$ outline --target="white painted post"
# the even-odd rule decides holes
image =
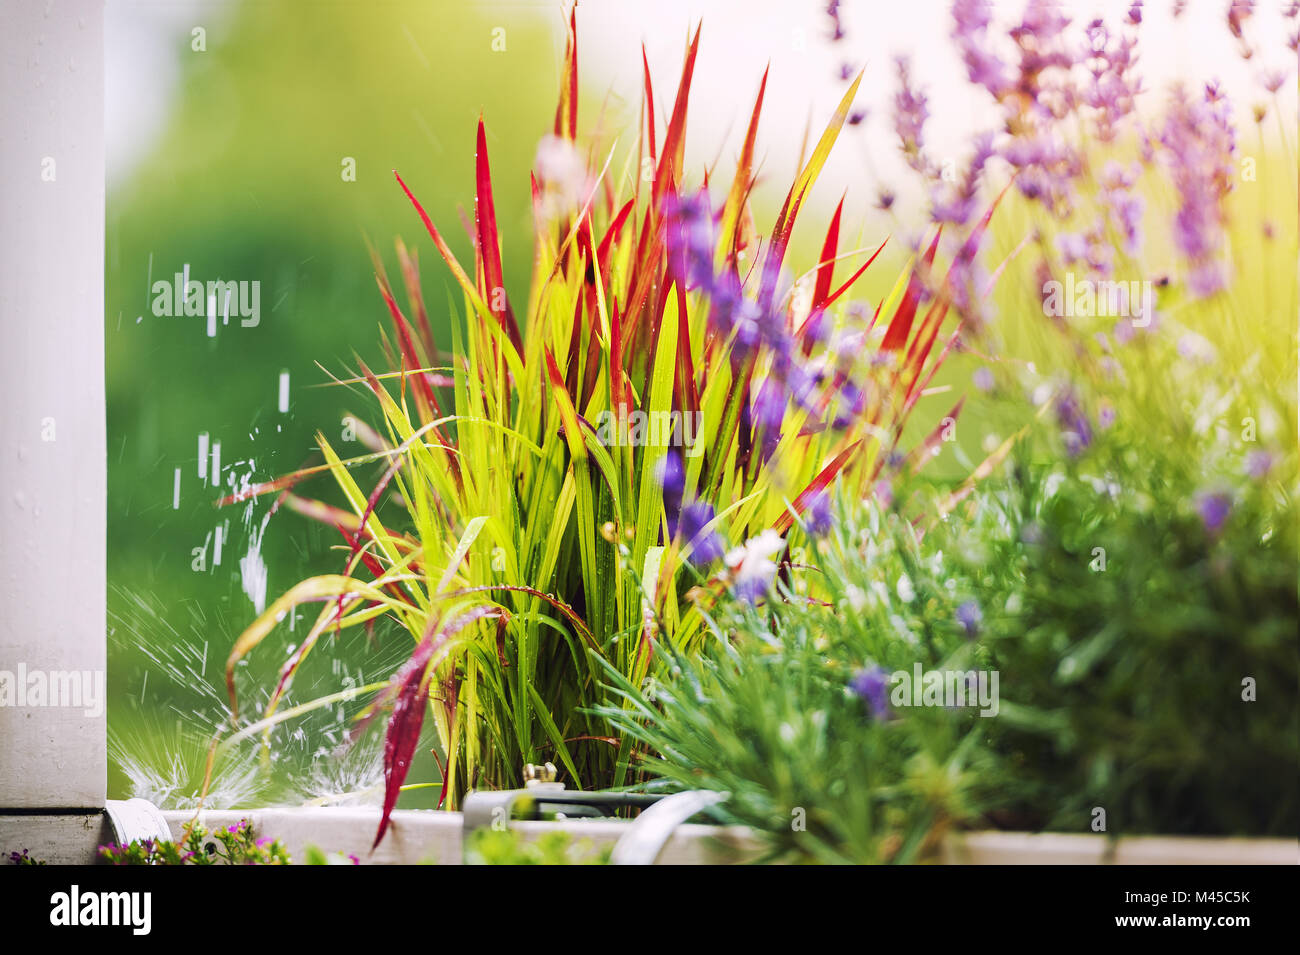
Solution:
[[[72,698],[104,687],[106,581],[105,577],[106,455],[104,377],[104,0],[5,0],[0,6],[0,412],[0,812],[10,809],[100,809],[106,798],[106,721],[103,701]],[[44,700],[33,699],[43,681]]]

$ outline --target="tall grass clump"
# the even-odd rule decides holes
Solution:
[[[749,203],[766,76],[758,88],[739,160],[726,190],[688,182],[684,135],[699,32],[689,44],[666,128],[657,128],[654,89],[646,66],[642,115],[633,150],[605,152],[578,135],[576,22],[572,19],[553,131],[541,144],[531,184],[534,210],[533,277],[526,303],[506,296],[484,123],[477,129],[472,268],[462,267],[404,179],[397,180],[457,285],[460,299],[426,305],[415,252],[397,243],[404,307],[376,257],[377,282],[394,330],[385,345],[394,370],[380,374],[362,364],[352,383],[366,386],[379,409],[369,454],[344,460],[321,433],[322,464],[252,489],[230,501],[274,492],[286,506],[338,528],[346,555],[341,573],[305,579],[282,595],[237,639],[226,670],[233,709],[237,667],[295,606],[314,601],[322,606],[306,637],[289,654],[260,725],[269,732],[299,664],[331,632],[392,617],[411,635],[411,656],[366,713],[387,715],[385,820],[396,802],[427,712],[436,726],[445,805],[455,807],[468,788],[517,786],[524,763],[552,759],[570,786],[601,787],[630,783],[632,739],[613,731],[597,707],[608,702],[604,668],[639,686],[665,651],[694,657],[712,638],[704,611],[728,594],[753,604],[763,601],[793,542],[830,521],[830,487],[841,483],[860,499],[899,466],[921,464],[935,436],[907,454],[898,446],[903,427],[957,335],[944,321],[954,303],[939,275],[937,232],[874,308],[852,296],[854,285],[884,245],[844,249],[840,209],[817,230],[822,255],[797,274],[787,258],[793,227],[854,102],[860,79],[853,81],[800,171],[769,233],[758,235]],[[327,470],[347,501],[343,508],[298,495],[298,482]],[[434,306],[456,316],[450,353],[439,351],[429,319]],[[953,258],[949,274],[967,265],[989,220],[986,213]]]

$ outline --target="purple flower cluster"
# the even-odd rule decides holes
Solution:
[[[832,27],[832,32],[830,38],[832,42],[837,42],[841,40],[845,37],[840,8],[841,4],[841,0],[828,0],[827,7],[827,15],[831,21]]]
[[[685,284],[688,288],[711,287],[714,278],[713,259],[713,220],[707,190],[701,190],[690,196],[669,195],[664,198],[663,211],[665,220],[670,277]]]
[[[1143,198],[1133,191],[1141,172],[1141,165],[1135,161],[1126,168],[1111,159],[1103,167],[1099,180],[1101,187],[1101,200],[1109,215],[1111,225],[1122,238],[1122,249],[1130,257],[1137,255],[1142,243],[1142,219],[1145,207]]]
[[[927,95],[913,86],[909,59],[899,56],[895,62],[899,86],[894,98],[893,109],[894,130],[899,138],[906,161],[918,172],[928,174],[931,167],[923,152],[924,140],[924,125],[929,116]]]
[[[1057,0],[1028,0],[1019,21],[1006,32],[1008,56],[1004,58],[994,47],[993,4],[990,0],[952,0],[952,36],[972,82],[984,88],[1002,107],[1006,137],[991,151],[1014,168],[1017,187],[1026,198],[1039,202],[1058,218],[1068,215],[1074,206],[1075,184],[1086,168],[1081,154],[1063,134],[1062,121],[1075,114],[1091,119],[1096,137],[1105,141],[1115,139],[1126,119],[1133,115],[1136,96],[1143,90],[1136,74],[1136,37],[1131,33],[1114,34],[1100,18],[1089,22],[1082,39],[1069,33],[1070,20]],[[969,215],[967,202],[935,205],[935,221],[960,222],[963,214]],[[1133,29],[1143,20],[1140,1],[1129,7],[1126,21]],[[1129,205],[1118,211],[1131,222],[1137,210]]]
[[[680,538],[691,548],[690,561],[697,566],[707,566],[722,558],[725,552],[725,545],[719,534],[707,525],[715,518],[714,508],[706,502],[697,501],[682,509],[678,529]]]
[[[1096,137],[1107,142],[1114,140],[1122,120],[1133,112],[1136,96],[1142,91],[1140,78],[1132,73],[1137,61],[1135,35],[1113,37],[1102,19],[1095,19],[1087,29],[1089,48],[1087,66],[1092,80],[1082,93],[1082,103],[1096,112]]]
[[[808,502],[804,515],[804,527],[808,534],[815,537],[825,536],[831,529],[833,522],[830,497],[826,491],[821,490]]]
[[[1224,288],[1228,279],[1224,255],[1225,199],[1232,186],[1235,139],[1230,105],[1214,85],[1208,85],[1203,98],[1191,98],[1181,86],[1175,89],[1160,137],[1173,183],[1179,196],[1179,207],[1174,220],[1174,242],[1189,263],[1188,286],[1194,297],[1206,297]]]
[[[1011,91],[1011,83],[1001,59],[987,48],[987,33],[991,21],[992,5],[991,0],[954,0],[952,11],[954,22],[952,34],[966,67],[970,81],[985,88],[996,99],[1000,101]]]
[[[1091,424],[1073,389],[1067,388],[1058,395],[1055,404],[1055,411],[1067,452],[1072,457],[1080,454],[1091,444],[1093,436]]]
[[[994,155],[993,132],[986,132],[976,137],[972,155],[963,175],[944,195],[940,189],[936,189],[932,204],[931,216],[935,223],[966,226],[976,214],[978,194],[986,164]]]

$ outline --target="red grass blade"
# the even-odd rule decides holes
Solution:
[[[506,331],[517,352],[523,355],[523,345],[519,329],[505,292],[498,231],[493,197],[484,123],[481,117],[477,129],[475,214],[479,250],[482,258],[484,282],[488,308]]]
[[[813,498],[824,491],[844,467],[861,444],[861,441],[855,441],[839,453],[813,480],[796,498],[792,505],[794,514],[787,508],[774,523],[772,528],[778,533],[783,535],[791,528],[796,514],[801,516]]]
[[[907,341],[923,291],[923,285],[917,269],[914,269],[902,299],[888,328],[880,347],[884,350],[900,350]],[[942,231],[940,227],[922,259],[922,264],[927,271],[932,266]]]
[[[769,305],[776,288],[782,262],[790,241],[792,230],[802,203],[819,174],[847,118],[862,79],[860,72],[841,100],[830,122],[789,192],[772,231],[764,266],[758,301],[761,306]]]
[[[381,819],[372,849],[376,848],[385,834],[402,785],[405,780],[422,728],[435,654],[449,639],[466,626],[481,618],[497,616],[494,608],[484,606],[475,608],[436,630],[439,621],[435,619],[412,655],[395,676],[391,688],[384,693],[392,701],[393,711],[386,728],[384,753],[385,794]]]
[[[842,196],[831,219],[816,270],[816,278],[812,302],[812,312],[817,312],[823,309],[830,293],[834,264],[838,246],[838,241],[844,197]]]
[[[925,439],[909,452],[905,462],[910,468],[913,474],[917,474],[943,441],[943,433],[948,426],[950,418],[954,422],[963,408],[965,397],[963,396]]]

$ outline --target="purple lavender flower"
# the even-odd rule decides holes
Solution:
[[[697,288],[711,288],[714,281],[712,219],[707,191],[702,189],[694,195],[685,197],[673,194],[666,196],[664,203],[670,268],[675,278]]]
[[[690,562],[698,566],[707,566],[724,556],[725,548],[720,537],[713,529],[706,526],[715,518],[714,508],[706,502],[698,501],[689,505],[682,510],[679,526],[680,535],[691,548]]]
[[[839,429],[845,428],[858,416],[862,414],[866,406],[866,393],[854,383],[846,379],[838,385],[838,399],[834,416],[832,420],[832,427]]]
[[[889,676],[879,665],[874,664],[855,674],[848,687],[853,694],[866,702],[872,718],[878,721],[884,721],[890,718],[891,712],[888,702]]]
[[[761,458],[766,461],[774,452],[782,436],[781,427],[784,420],[787,407],[787,392],[783,383],[777,376],[770,376],[762,385],[752,404],[751,415],[756,426],[761,433]]]
[[[1174,241],[1189,263],[1188,286],[1195,297],[1206,297],[1224,288],[1227,282],[1224,229],[1226,216],[1222,203],[1233,185],[1235,136],[1231,121],[1230,106],[1215,85],[1208,85],[1203,100],[1192,100],[1181,87],[1175,90],[1160,138],[1165,147],[1173,183],[1180,197],[1179,208],[1174,220]]]
[[[1112,225],[1123,238],[1123,249],[1126,255],[1135,256],[1141,245],[1141,225],[1145,206],[1143,198],[1131,191],[1135,186],[1140,168],[1136,162],[1127,169],[1113,161],[1108,161],[1103,168],[1099,181],[1102,187],[1101,199],[1109,212]]]
[[[1055,242],[1065,264],[1069,265],[1083,260],[1087,257],[1088,243],[1086,237],[1079,233],[1071,232],[1061,232],[1055,238]]]
[[[1233,502],[1231,494],[1224,491],[1206,491],[1200,493],[1196,499],[1196,510],[1207,532],[1214,536],[1219,532],[1228,518]]]
[[[888,509],[892,506],[894,499],[894,495],[892,487],[888,481],[880,480],[875,483],[873,490],[876,499],[882,508]]]
[[[899,138],[906,160],[911,167],[925,174],[929,169],[929,163],[923,154],[924,134],[924,125],[929,115],[927,94],[914,88],[911,77],[909,59],[900,55],[895,61],[899,86],[894,98],[893,118],[895,131]]]
[[[1244,39],[1243,32],[1243,23],[1253,15],[1255,4],[1254,0],[1231,0],[1227,13],[1227,20],[1229,29],[1233,36],[1239,40]]]
[[[945,196],[935,198],[932,204],[931,217],[937,223],[949,223],[959,226],[965,226],[975,213],[977,206],[977,196],[985,165],[994,154],[992,132],[986,132],[976,137],[974,150],[964,174],[959,182],[955,183]]]
[[[1074,66],[1074,57],[1064,44],[1065,32],[1071,21],[1061,13],[1061,4],[1055,0],[1028,0],[1019,26],[1012,29],[1009,35],[1020,45],[1022,85],[1028,84],[1037,92],[1038,75],[1052,68],[1068,70]]]
[[[804,525],[806,532],[815,537],[821,537],[830,532],[833,522],[830,499],[828,493],[823,490],[816,493],[813,498],[809,501],[804,514]]]
[[[954,22],[952,36],[960,52],[971,82],[982,86],[996,99],[1001,101],[1011,88],[1005,66],[1000,59],[987,48],[987,29],[991,20],[992,5],[990,0],[953,0],[952,13]]]
[[[674,449],[669,449],[662,461],[658,466],[657,475],[662,491],[664,506],[670,532],[675,535],[684,491],[685,477],[679,453]]]
[[[1259,480],[1265,477],[1272,469],[1274,462],[1274,456],[1266,450],[1257,449],[1249,452],[1246,456],[1244,464],[1244,472],[1252,479]]]
[[[968,637],[973,639],[978,633],[983,621],[981,608],[977,602],[972,600],[965,602],[958,607],[955,614],[957,621],[964,629]]]
[[[842,23],[840,10],[841,0],[828,0],[826,13],[832,22],[832,33],[829,39],[833,42],[837,42],[844,38],[845,34]]]
[[[1073,389],[1066,389],[1057,398],[1055,408],[1058,422],[1061,427],[1067,453],[1071,456],[1077,456],[1091,444],[1093,435],[1090,423]]]
[[[1103,21],[1097,18],[1086,28],[1089,44],[1087,64],[1093,82],[1083,91],[1082,102],[1096,112],[1098,138],[1109,142],[1115,138],[1120,121],[1133,112],[1136,97],[1142,90],[1140,79],[1131,73],[1137,61],[1135,36],[1113,37]]]

